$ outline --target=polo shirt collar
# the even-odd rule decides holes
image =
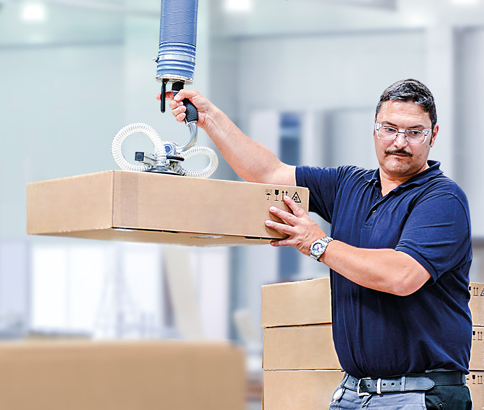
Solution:
[[[443,173],[440,169],[440,161],[428,160],[429,168],[422,172],[414,176],[396,188],[404,188],[408,186],[417,185],[421,185],[425,183],[434,177]],[[365,182],[375,185],[380,185],[380,176],[379,169],[367,172],[364,176]]]

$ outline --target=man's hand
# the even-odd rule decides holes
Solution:
[[[166,91],[166,99],[173,100],[168,104],[172,110],[172,113],[175,117],[177,121],[182,122],[185,120],[186,114],[186,108],[183,102],[184,99],[188,98],[197,109],[199,114],[199,119],[196,125],[203,128],[206,122],[208,110],[213,107],[211,103],[196,90],[188,89],[182,89],[174,96],[172,91]],[[159,94],[155,97],[159,100],[161,99],[161,94]]]
[[[285,196],[284,201],[293,212],[287,212],[276,207],[272,207],[268,210],[286,223],[280,223],[270,220],[266,220],[266,226],[289,236],[288,238],[271,242],[271,246],[293,246],[305,255],[310,255],[310,245],[316,240],[327,236],[324,232],[306,213],[303,209],[296,204],[290,197]]]

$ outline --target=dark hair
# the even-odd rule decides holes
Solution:
[[[377,116],[383,103],[387,101],[394,101],[413,102],[419,105],[423,110],[429,114],[432,124],[432,129],[437,122],[437,116],[434,98],[430,90],[423,84],[417,80],[413,79],[406,79],[394,83],[384,90],[377,105],[375,117]]]

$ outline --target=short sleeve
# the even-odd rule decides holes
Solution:
[[[303,186],[308,188],[310,192],[309,203],[309,211],[317,213],[319,215],[328,222],[331,223],[331,217],[333,210],[336,191],[336,185],[337,173],[335,168],[326,168],[302,166],[296,168],[296,184],[299,186]]]
[[[318,167],[298,166],[296,169],[296,185],[308,188],[310,192],[309,205],[309,211],[316,213],[328,222],[332,223],[332,217],[336,198],[341,187],[341,181],[348,181],[350,175],[364,171],[361,169],[353,166],[329,167]]]
[[[444,273],[464,263],[468,263],[471,236],[468,206],[466,198],[459,198],[456,194],[449,192],[437,192],[420,199],[410,213],[403,230],[396,250],[407,253],[425,267],[435,281]]]

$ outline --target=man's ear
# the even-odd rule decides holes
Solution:
[[[439,131],[439,125],[437,124],[433,127],[431,140],[430,142],[430,146],[433,147],[436,138]]]

